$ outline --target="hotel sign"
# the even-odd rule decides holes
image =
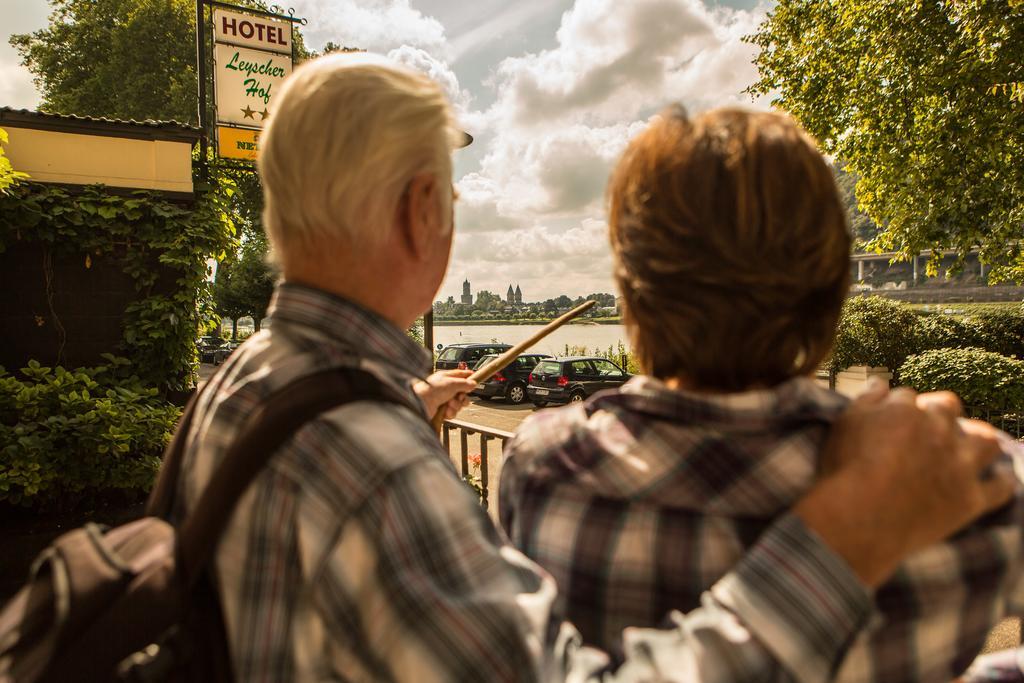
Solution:
[[[214,53],[215,69],[217,122],[260,128],[270,115],[273,97],[280,89],[284,80],[292,71],[291,56],[226,45],[216,44]]]
[[[227,44],[280,53],[288,55],[292,55],[292,39],[291,26],[286,22],[225,10],[217,8],[214,12],[214,42],[222,44]]]
[[[218,154],[225,157],[250,160],[255,160],[259,130],[272,115],[274,98],[281,88],[284,80],[292,71],[292,30],[289,22],[217,8],[213,13],[214,31],[214,73],[216,121],[218,125]]]

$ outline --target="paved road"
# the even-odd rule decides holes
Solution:
[[[458,420],[474,423],[483,426],[506,431],[515,431],[519,424],[536,410],[530,403],[517,406],[506,404],[503,400],[487,401],[477,398],[471,398],[471,404],[462,410],[457,417]]]
[[[201,385],[206,382],[216,369],[216,366],[210,363],[200,363],[198,372],[199,378],[199,384]]]

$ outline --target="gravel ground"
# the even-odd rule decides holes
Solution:
[[[1020,619],[1016,618],[1012,618],[1004,620],[991,631],[985,644],[983,652],[991,652],[1016,647],[1021,643],[1020,630]]]

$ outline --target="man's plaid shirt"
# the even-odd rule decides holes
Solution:
[[[508,448],[501,481],[499,520],[514,544],[556,577],[564,610],[588,643],[615,650],[618,634],[627,626],[652,626],[660,623],[666,607],[686,611],[700,605],[701,595],[735,567],[746,551],[814,482],[828,426],[846,405],[845,399],[805,378],[791,380],[773,390],[725,395],[703,395],[670,390],[657,380],[638,376],[616,392],[599,395],[584,404],[539,413],[526,422]],[[838,681],[949,681],[971,664],[991,627],[1005,614],[1020,610],[1024,507],[1019,493],[1014,504],[949,540],[913,556],[875,596],[874,615],[838,668]],[[766,572],[786,572],[793,556],[782,552],[761,569]],[[1005,449],[1019,465],[1023,448],[1007,439]],[[781,606],[779,616],[789,621],[786,611],[801,612],[804,603]]]
[[[579,646],[578,632],[552,614],[557,592],[550,577],[508,544],[456,473],[425,418],[397,405],[362,402],[344,405],[307,424],[279,451],[242,499],[217,550],[216,571],[236,676],[241,681],[485,681],[592,680],[608,659],[601,653]],[[848,568],[794,517],[782,519],[690,615],[673,614],[666,630],[632,630],[626,640],[627,662],[603,681],[642,681],[668,676],[677,681],[822,680],[868,614],[870,600]],[[289,382],[322,369],[344,365],[372,366],[414,397],[410,383],[429,369],[429,355],[381,317],[326,293],[292,284],[279,285],[270,308],[271,326],[246,342],[211,379],[198,405],[183,472],[177,519],[194,503],[235,434],[261,399]],[[792,559],[782,571],[765,572],[779,553]],[[798,613],[788,608],[796,599],[804,605]]]

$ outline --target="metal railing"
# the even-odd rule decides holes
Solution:
[[[1024,414],[1005,413],[1000,411],[995,411],[981,407],[966,405],[963,412],[968,417],[985,421],[1008,434],[1018,440],[1024,440]]]
[[[497,441],[503,452],[506,442],[513,437],[513,433],[455,419],[444,420],[442,431],[442,443],[451,457],[452,431],[459,430],[459,443],[458,460],[460,476],[478,491],[482,506],[487,510],[489,501],[489,484],[490,468],[488,463],[490,451],[489,446],[491,441]],[[475,435],[479,437],[480,478],[477,486],[470,468],[470,437]]]

